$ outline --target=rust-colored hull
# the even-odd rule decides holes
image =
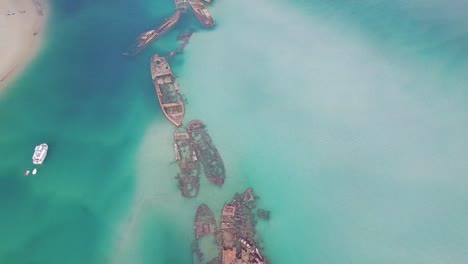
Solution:
[[[215,23],[213,19],[208,10],[200,0],[190,0],[188,1],[192,9],[194,14],[200,23],[205,27],[209,28],[214,27]]]
[[[223,186],[225,179],[225,170],[223,161],[216,147],[212,142],[211,138],[207,132],[204,124],[199,120],[193,120],[189,122],[188,131],[191,135],[194,145],[197,156],[199,160],[203,165],[205,174],[209,180],[218,186]]]
[[[162,100],[161,95],[160,97],[159,94],[161,90],[159,85],[156,85],[156,90],[158,94],[158,97],[159,102],[165,116],[168,120],[176,126],[179,127],[182,125],[182,120],[185,112],[184,105],[183,101],[179,101],[174,105],[169,106],[163,103]],[[171,109],[175,109],[176,113]]]
[[[216,223],[214,215],[212,211],[207,205],[203,204],[201,204],[197,210],[194,227],[195,231],[196,239],[212,234],[216,233]]]
[[[181,95],[179,89],[178,84],[174,76],[168,63],[164,58],[160,57],[157,54],[153,56],[151,63],[151,70],[153,82],[154,82],[158,98],[161,108],[164,114],[168,120],[178,127],[181,126],[182,122],[185,112],[184,103]]]
[[[132,56],[136,55],[153,42],[160,38],[164,34],[174,27],[180,18],[180,12],[176,11],[171,17],[167,19],[156,29],[148,31],[139,35],[137,39],[137,43],[126,52],[123,53],[123,55]]]
[[[180,175],[178,172],[177,178],[181,192],[182,196],[189,198],[197,196],[199,189],[199,179],[200,171],[191,137],[189,133],[183,127],[176,130],[174,134],[174,144],[176,157],[176,161],[178,162],[180,170]]]

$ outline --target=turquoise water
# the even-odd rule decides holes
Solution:
[[[265,254],[275,263],[463,263],[468,259],[468,189],[467,90],[467,19],[462,7],[466,1],[342,1],[219,1],[209,8],[217,23],[215,30],[197,31],[183,54],[171,63],[188,102],[186,121],[196,117],[204,121],[225,162],[227,173],[225,187],[217,188],[202,177],[199,196],[193,200],[182,199],[177,188],[172,142],[173,128],[161,114],[149,75],[149,59],[152,53],[166,53],[174,46],[177,32],[197,24],[191,19],[185,19],[176,29],[139,56],[129,59],[119,55],[139,33],[159,22],[174,9],[171,1],[115,1],[53,1],[51,18],[43,51],[31,66],[0,100],[1,163],[0,168],[0,205],[3,213],[0,219],[0,263],[191,263],[192,218],[199,204],[205,201],[218,216],[223,203],[250,186],[261,198],[259,206],[272,210],[272,220],[259,223],[259,231],[265,242]],[[23,172],[31,167],[32,148],[43,141],[49,143],[50,151],[46,162],[36,176],[22,177]]]

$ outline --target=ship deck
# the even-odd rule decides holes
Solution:
[[[202,129],[195,129],[191,128],[191,134],[195,147],[196,152],[199,159],[202,163],[205,171],[205,173],[209,180],[220,186],[224,184],[225,172],[224,164],[220,155],[216,147],[212,143],[211,138],[204,128]]]
[[[189,3],[192,9],[194,14],[202,25],[206,27],[213,27],[214,25],[214,21],[211,15],[208,10],[203,3],[199,0],[188,0]]]
[[[183,196],[187,198],[192,198],[197,196],[199,189],[199,178],[200,177],[196,176],[179,175],[176,177],[179,183],[179,187],[182,195]]]
[[[156,28],[145,32],[139,35],[136,41],[136,44],[132,45],[127,51],[123,53],[123,55],[130,56],[134,56],[141,52],[142,50],[153,42],[160,38],[162,35],[166,33],[176,25],[180,18],[180,12],[176,11],[172,16],[164,20],[164,22]],[[148,33],[152,31],[152,33]]]
[[[200,205],[197,211],[195,219],[195,224],[196,238],[198,239],[202,237],[207,235],[214,234],[216,231],[216,223],[214,215],[212,211],[209,207],[204,204]]]
[[[267,262],[257,246],[255,241],[258,237],[255,233],[255,218],[253,211],[256,206],[256,200],[259,198],[254,195],[253,190],[249,188],[247,191],[242,194],[236,194],[231,203],[224,206],[221,218],[221,237],[220,246],[222,247],[221,254],[223,264],[234,263],[267,263]],[[239,252],[241,254],[232,254],[235,252]]]
[[[183,99],[180,93],[179,87],[176,80],[172,73],[171,69],[168,63],[164,58],[154,55],[151,62],[151,73],[154,84],[156,88],[158,98],[161,107],[166,117],[176,126],[180,126],[185,113],[185,109]]]
[[[168,83],[161,85],[160,84],[160,89],[162,97],[161,99],[164,104],[168,104],[168,107],[170,103],[175,103],[182,100],[182,98],[178,92],[177,94],[174,83],[170,82],[172,83]]]

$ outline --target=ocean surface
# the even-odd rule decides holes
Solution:
[[[172,0],[50,0],[51,15],[43,49],[31,65],[0,99],[0,263],[29,264],[57,263],[78,264],[192,263],[193,216],[200,202],[208,204],[219,217],[223,204],[250,186],[260,196],[259,207],[271,210],[270,222],[259,221],[258,230],[271,263],[359,263],[468,264],[468,12],[466,0],[362,1],[286,0],[216,0],[209,8],[217,24],[211,31],[200,28],[193,17],[185,17],[176,28],[138,56],[130,58],[121,55],[140,33],[156,25],[174,11]],[[172,145],[174,128],[162,115],[150,76],[149,63],[152,53],[164,55],[177,46],[176,36],[190,28],[196,30],[184,53],[170,62],[187,102],[185,122],[198,118],[204,122],[226,165],[227,177],[225,185],[220,189],[202,177],[199,197],[190,200],[182,198],[174,178],[177,172]],[[44,142],[50,144],[48,157],[35,176],[23,177],[24,170],[33,169],[31,158],[34,146]]]

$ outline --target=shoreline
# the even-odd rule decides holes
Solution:
[[[46,0],[0,0],[0,34],[2,37],[0,44],[0,56],[2,59],[0,62],[0,96],[5,92],[10,84],[17,79],[20,73],[24,71],[38,53],[41,47],[45,27],[49,14]]]

